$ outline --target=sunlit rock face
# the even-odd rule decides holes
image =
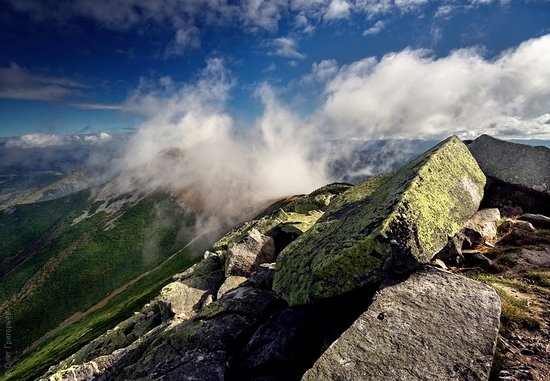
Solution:
[[[449,236],[453,236],[477,210],[483,195],[485,176],[464,144],[456,137],[451,137],[396,171],[388,174],[371,178],[342,194],[330,204],[325,213],[314,226],[286,248],[277,259],[277,268],[273,289],[292,305],[302,304],[344,293],[369,284],[376,284],[393,272],[410,271],[431,260],[433,256],[445,246]]]

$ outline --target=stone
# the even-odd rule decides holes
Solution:
[[[499,233],[504,233],[509,232],[513,229],[517,229],[522,230],[528,232],[535,232],[536,230],[532,224],[530,222],[521,220],[510,219],[506,219],[499,225],[497,229]]]
[[[158,300],[162,315],[165,321],[174,316],[181,320],[189,319],[204,306],[205,302],[209,295],[216,295],[218,289],[225,280],[223,270],[219,270],[199,277],[192,277],[177,282],[173,282],[163,288],[160,293]]]
[[[166,373],[154,379],[158,381],[171,381],[190,380],[215,381],[224,380],[226,364],[226,354],[223,350],[203,353],[199,352],[184,353],[178,361],[181,365],[177,365]]]
[[[271,290],[272,288],[273,279],[275,274],[276,268],[276,263],[267,263],[265,264],[261,264],[258,268],[256,272],[249,278],[249,283],[255,287],[262,289]]]
[[[203,256],[203,259],[186,270],[182,273],[176,274],[173,277],[174,280],[179,281],[195,276],[195,277],[205,275],[221,269],[223,268],[223,260],[222,260],[224,253],[223,251],[215,252],[206,251]]]
[[[398,380],[402,381],[431,380],[487,380],[490,372],[499,329],[500,301],[495,291],[488,285],[431,267],[427,267],[414,273],[407,279],[387,281],[383,284],[370,307],[320,357],[303,377],[302,381],[345,380]]]
[[[273,312],[281,308],[285,304],[274,292],[259,289],[249,286],[242,286],[226,293],[222,298],[204,307],[197,317],[199,319],[211,319],[218,315],[225,315],[233,313],[237,313],[243,316],[257,317],[265,313],[269,315]]]
[[[546,215],[525,213],[526,214],[522,214],[519,218],[521,220],[527,221],[538,228],[550,229],[550,217],[544,216]]]
[[[231,275],[226,278],[224,282],[220,287],[217,294],[217,298],[220,299],[225,293],[238,287],[248,280],[247,279],[246,277]]]
[[[520,256],[520,265],[522,264],[521,259],[531,265],[530,268],[531,270],[536,268],[537,269],[546,270],[546,271],[550,269],[550,253],[545,250],[536,250],[522,249]]]
[[[497,225],[500,218],[500,211],[496,208],[486,208],[478,211],[467,221],[462,229],[449,239],[448,243],[441,251],[436,254],[435,258],[446,260],[448,264],[455,265],[464,261],[463,250],[472,248],[481,241],[493,241],[497,235]]]
[[[491,137],[487,135],[482,135],[472,142],[468,147],[479,164],[485,175],[506,183],[519,186],[543,194],[550,195],[550,149],[542,146],[532,146],[509,142]]]
[[[485,177],[467,147],[454,135],[398,170],[389,174],[373,177],[341,194],[333,200],[317,223],[283,250],[277,260],[277,268],[273,285],[274,290],[292,305],[302,304],[344,293],[368,284],[377,284],[392,272],[409,271],[429,262],[447,243],[448,237],[454,235],[477,210],[483,195]]]
[[[275,246],[273,238],[261,234],[257,229],[251,229],[248,233],[247,237],[241,242],[230,249],[227,256],[225,272],[227,276],[234,275],[248,277],[257,269],[260,264],[274,262],[276,257]]]
[[[463,228],[465,237],[469,241],[470,247],[478,240],[493,241],[497,235],[497,224],[501,217],[499,209],[495,208],[486,208],[478,211],[467,221]]]
[[[292,212],[286,212],[281,210],[278,216],[283,221],[280,225],[280,228],[283,232],[288,233],[300,235],[310,229],[324,213],[318,210],[310,211],[305,214],[303,214]]]

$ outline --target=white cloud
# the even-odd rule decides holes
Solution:
[[[385,22],[381,20],[379,20],[372,27],[368,29],[363,32],[363,36],[372,35],[378,34],[385,26]]]
[[[7,139],[5,147],[9,148],[22,148],[26,149],[65,146],[71,145],[77,143],[91,144],[95,145],[107,142],[111,140],[113,136],[103,132],[96,135],[85,135],[81,136],[77,135],[67,135],[45,134],[39,133],[23,135],[19,137]]]
[[[302,83],[321,82],[325,82],[334,77],[338,72],[338,65],[336,60],[333,59],[329,60],[324,60],[318,63],[313,63],[311,73],[304,76],[301,81]]]
[[[295,27],[304,33],[312,33],[319,23],[348,19],[354,15],[365,14],[369,20],[384,14],[414,12],[425,9],[430,2],[426,0],[245,0],[237,2],[229,0],[155,0],[88,0],[60,1],[24,0],[8,0],[16,10],[27,13],[35,21],[64,23],[81,18],[93,19],[99,25],[112,30],[149,29],[148,25],[155,24],[170,28],[174,31],[174,38],[165,50],[166,56],[186,53],[188,49],[200,46],[200,37],[204,34],[204,30],[213,27],[236,27],[252,33],[264,31],[274,32],[278,30],[280,21],[284,19],[294,20]],[[436,16],[449,16],[455,9],[473,7],[493,0],[467,0],[463,2],[456,0],[450,0],[442,4],[436,12]],[[377,32],[376,27],[366,34]]]
[[[277,71],[277,67],[276,64],[272,63],[267,67],[267,68],[262,71],[262,73],[266,73],[275,71],[276,69]]]
[[[296,41],[292,38],[288,37],[279,37],[281,38],[276,38],[268,42],[268,46],[274,47],[275,51],[270,54],[284,57],[296,59],[302,59],[306,56],[298,52],[298,45]]]
[[[451,14],[455,9],[456,6],[448,4],[447,4],[439,7],[434,15],[434,17],[438,17],[445,18]]]
[[[18,65],[14,62],[11,62],[9,67],[0,67],[0,98],[31,100],[43,100],[47,101],[60,100],[69,95],[78,94],[80,89],[87,88],[89,86],[65,77],[56,77],[37,74],[32,73],[25,68]]]
[[[550,35],[529,41],[491,61],[484,59],[479,50],[467,49],[457,51],[446,57],[436,59],[426,50],[406,50],[384,56],[381,60],[369,57],[339,68],[334,60],[322,61],[312,67],[311,79],[327,81],[321,106],[309,117],[301,116],[280,100],[277,91],[285,91],[264,83],[257,88],[256,94],[265,109],[248,130],[237,129],[234,120],[226,111],[226,104],[235,81],[220,59],[211,59],[195,84],[180,85],[166,78],[158,81],[144,80],[124,105],[150,117],[133,136],[117,167],[131,177],[120,176],[120,186],[138,187],[144,190],[164,189],[173,193],[188,207],[201,210],[205,217],[198,225],[199,231],[207,226],[234,223],[270,200],[287,195],[308,192],[328,182],[327,165],[337,159],[355,161],[345,142],[384,138],[443,138],[455,133],[466,139],[486,132],[500,137],[549,138],[550,76]],[[359,176],[377,173],[376,168],[357,167]],[[336,141],[344,143],[336,147],[329,144]]]
[[[165,56],[182,55],[186,50],[192,49],[199,48],[201,43],[200,37],[200,33],[198,28],[194,26],[190,26],[185,28],[181,28],[176,31],[175,37],[172,43],[168,47],[165,52]]]
[[[414,136],[430,135],[438,137],[474,129],[498,134],[503,125],[529,125],[532,135],[543,132],[536,118],[550,109],[550,55],[546,54],[550,49],[550,35],[527,41],[516,49],[505,52],[501,57],[493,61],[485,60],[475,48],[456,51],[447,57],[435,59],[425,50],[407,50],[386,55],[378,62],[371,57],[343,67],[335,78],[327,84],[325,92],[327,99],[319,116],[329,129],[331,125],[340,125],[339,134],[346,136],[382,136],[389,137],[399,134]]]
[[[196,84],[188,84],[167,94],[147,82],[129,99],[128,106],[140,109],[150,116],[150,120],[143,125],[130,140],[127,152],[118,163],[118,168],[129,176],[120,176],[121,187],[138,185],[144,190],[165,189],[178,196],[187,207],[199,209],[208,217],[205,221],[218,223],[228,222],[233,223],[269,200],[288,194],[308,192],[326,182],[323,166],[308,159],[309,147],[302,134],[303,121],[279,104],[270,87],[266,85],[260,86],[257,93],[266,110],[249,131],[236,131],[232,119],[223,109],[233,84],[233,80],[220,59],[211,59]],[[129,178],[134,179],[126,183],[122,181]],[[200,230],[207,222],[199,224]]]
[[[104,143],[109,141],[113,138],[110,134],[103,132],[96,135],[88,135],[84,136],[84,141],[85,141],[91,144],[99,144]]]
[[[351,6],[346,0],[332,0],[329,5],[324,15],[324,20],[333,20],[347,18],[350,16]]]

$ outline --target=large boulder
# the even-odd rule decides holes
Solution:
[[[531,146],[504,141],[487,135],[482,135],[472,142],[469,146],[470,151],[477,161],[480,167],[486,175],[503,182],[545,194],[550,196],[550,149],[542,146]]]
[[[380,282],[391,272],[408,271],[430,261],[434,255],[446,245],[449,237],[454,235],[477,210],[483,195],[485,177],[466,146],[454,135],[395,172],[371,178],[335,198],[315,225],[287,247],[278,257],[273,289],[292,305],[302,304],[344,293],[363,286]]]
[[[371,305],[348,330],[341,335],[303,376],[303,381],[342,380],[399,380],[403,381],[430,380],[488,380],[499,329],[500,301],[495,291],[485,284],[433,268],[426,268],[412,274],[407,280],[385,282]]]

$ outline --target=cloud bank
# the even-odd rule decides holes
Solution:
[[[263,114],[247,129],[240,128],[226,110],[226,104],[237,81],[225,67],[222,58],[210,59],[195,83],[179,86],[166,76],[155,82],[144,80],[123,106],[147,115],[149,119],[130,140],[128,150],[116,165],[119,170],[130,175],[125,186],[167,190],[178,196],[186,206],[204,212],[209,221],[234,223],[270,200],[289,195],[308,192],[335,179],[327,168],[336,161],[353,159],[350,142],[357,147],[363,140],[389,138],[414,138],[441,139],[456,133],[463,138],[473,138],[483,133],[512,138],[549,138],[550,80],[550,35],[528,41],[492,60],[485,59],[480,49],[462,49],[442,58],[432,57],[429,51],[407,49],[378,59],[370,57],[339,67],[336,61],[330,60],[313,65],[312,72],[304,77],[303,83],[322,83],[324,87],[318,108],[308,116],[303,116],[281,101],[278,93],[285,90],[266,83],[257,86],[256,95],[263,105]],[[358,174],[366,176],[388,169],[365,166]],[[391,155],[383,159],[391,162]]]
[[[547,117],[550,107],[550,35],[527,41],[515,49],[507,51],[492,61],[484,59],[481,50],[473,48],[457,50],[446,57],[437,59],[431,56],[429,51],[407,49],[403,51],[386,55],[379,61],[371,57],[340,68],[338,74],[324,87],[326,99],[319,114],[320,122],[328,132],[337,124],[339,135],[344,131],[349,136],[362,136],[366,135],[383,137],[432,136],[441,137],[454,133],[464,136],[476,136],[484,132],[496,135],[520,138],[530,136],[549,136],[548,126],[539,122]]]
[[[19,137],[4,139],[4,146],[8,148],[21,148],[26,149],[52,147],[60,147],[80,144],[89,145],[102,144],[110,141],[114,138],[107,133],[103,132],[95,135],[65,135],[45,134],[39,133],[23,135]]]

